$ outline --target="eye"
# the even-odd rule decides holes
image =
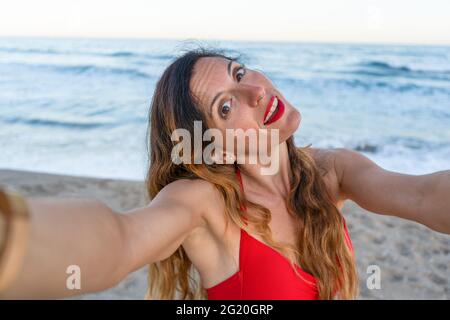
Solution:
[[[242,67],[239,67],[236,73],[236,78],[238,82],[240,82],[242,78],[246,73],[246,71],[245,67],[241,66]]]
[[[220,107],[220,116],[223,118],[227,118],[231,110],[231,100],[230,100],[226,102]]]

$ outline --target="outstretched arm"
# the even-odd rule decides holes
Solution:
[[[376,213],[396,216],[421,223],[436,231],[450,234],[450,170],[443,171],[422,175],[414,175],[402,174],[385,170],[363,155],[355,151],[340,148],[334,150],[335,156],[335,167],[339,182],[341,199],[351,199],[365,209]]]
[[[191,185],[199,182],[184,180],[179,180],[164,187],[148,206],[132,210],[126,214],[115,212],[103,203],[95,200],[40,198],[27,198],[26,201],[31,215],[28,248],[24,263],[18,277],[5,292],[0,294],[0,298],[56,298],[103,290],[115,285],[129,273],[147,264],[161,260],[171,255],[194,229],[203,225],[202,211],[195,191],[206,185],[195,188]],[[70,275],[65,272],[70,265],[78,265],[81,271],[81,290],[69,290],[66,286],[67,279]]]

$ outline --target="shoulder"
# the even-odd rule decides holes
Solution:
[[[324,170],[324,172],[327,172],[334,169],[334,163],[337,152],[337,149],[325,148],[314,148],[311,147],[304,149],[314,160],[314,161],[318,167]]]
[[[208,214],[214,206],[217,206],[217,203],[220,202],[221,196],[214,184],[202,179],[178,179],[165,186],[152,201],[161,201],[190,212],[193,217],[201,220],[202,224],[206,223],[208,219]]]
[[[209,193],[213,192],[215,188],[213,184],[205,180],[201,179],[190,179],[182,178],[184,179],[179,179],[172,182],[166,185],[160,192],[163,192],[168,195],[176,195],[186,197],[186,200],[194,198],[198,196],[205,192]]]
[[[352,167],[352,168],[364,166],[373,166],[374,164],[372,161],[362,154],[356,151],[350,149],[342,148],[330,148],[326,149],[318,148],[309,148],[308,150],[318,166],[331,171],[338,177],[338,181],[342,181],[343,176],[346,168]]]
[[[323,178],[328,190],[334,201],[336,206],[341,207],[345,199],[342,196],[340,186],[341,178],[341,174],[342,170],[339,164],[343,156],[343,153],[346,153],[347,149],[341,148],[316,148],[308,147],[310,148],[304,149],[313,159],[321,174],[322,178]]]
[[[311,152],[316,161],[319,166],[323,166],[329,170],[329,174],[325,175],[324,179],[335,201],[342,206],[344,201],[348,199],[352,199],[352,194],[361,191],[361,186],[366,186],[372,183],[378,178],[383,177],[381,173],[385,172],[371,160],[360,152],[345,148],[314,149]]]
[[[363,170],[373,168],[379,168],[375,163],[364,155],[359,152],[350,149],[342,148],[337,148],[333,150],[334,154],[334,164],[337,175],[340,183],[343,184],[345,177],[349,177],[353,174],[355,175],[360,174]]]

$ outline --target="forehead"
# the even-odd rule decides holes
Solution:
[[[190,90],[202,106],[207,106],[217,92],[224,90],[228,78],[229,78],[227,70],[230,60],[220,57],[205,57],[199,59],[194,66],[192,76],[190,82]]]

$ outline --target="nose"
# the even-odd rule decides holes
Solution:
[[[260,103],[261,100],[266,96],[266,92],[264,88],[264,87],[256,85],[249,84],[245,84],[244,86],[243,84],[244,93],[244,97],[245,95],[248,104],[253,107],[257,107]]]

